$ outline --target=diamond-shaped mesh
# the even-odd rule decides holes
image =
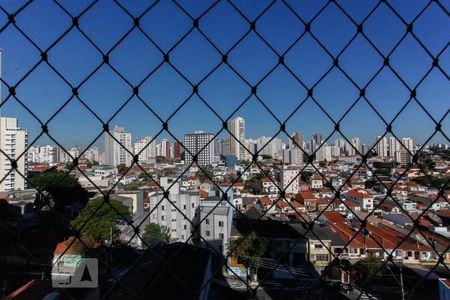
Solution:
[[[88,1],[81,9],[65,1],[53,0],[38,9],[39,1],[1,2],[0,36],[7,51],[9,42],[20,44],[27,58],[16,72],[8,70],[2,74],[3,97],[0,107],[4,111],[12,107],[32,119],[34,135],[23,152],[11,157],[1,148],[0,152],[13,167],[0,181],[4,182],[10,173],[24,178],[30,188],[35,188],[45,208],[75,235],[61,256],[81,242],[107,271],[110,284],[100,295],[106,299],[118,289],[140,299],[159,283],[165,271],[151,278],[141,287],[131,286],[126,276],[149,255],[169,273],[172,281],[197,299],[211,285],[226,286],[248,297],[263,298],[268,294],[275,299],[332,298],[344,295],[335,282],[351,282],[353,298],[375,298],[389,295],[396,299],[424,299],[420,291],[437,270],[449,278],[450,244],[448,237],[432,232],[427,227],[429,216],[437,204],[449,205],[448,151],[445,169],[447,174],[423,164],[425,147],[437,137],[448,144],[448,79],[448,29],[449,19],[448,2],[433,0],[414,3],[382,0],[366,2],[356,11],[348,1],[316,1],[306,6],[300,1],[210,1],[193,4],[188,1],[153,1],[144,5],[125,1]],[[18,162],[41,138],[47,138],[68,156],[67,177],[74,175],[87,179],[102,200],[82,224],[73,225],[72,219],[51,205],[49,195],[18,169]],[[120,178],[107,188],[99,187],[85,172],[79,159],[105,135],[121,145],[133,161],[122,170]],[[117,215],[131,237],[109,260],[90,248],[80,234],[105,207]],[[152,214],[161,209],[170,209],[181,216],[192,229],[182,245],[169,257],[142,237]],[[183,166],[169,185],[162,185],[138,156],[161,137],[171,138],[192,158],[191,163]],[[159,198],[139,221],[133,221],[113,205],[115,193],[130,172],[139,169]],[[224,135],[244,149],[248,158],[225,187],[209,167],[200,163],[201,153]],[[171,193],[190,172],[190,168],[198,168],[199,177],[218,191],[215,204],[193,216],[172,199]],[[215,260],[200,288],[194,288],[172,268],[180,261],[184,248],[193,245],[207,246]],[[280,184],[273,166],[258,158],[278,139],[284,139],[298,149],[304,161],[289,183]],[[341,138],[356,158],[350,172],[336,185],[326,169],[315,161],[320,151],[337,137]],[[110,132],[128,110],[148,120],[150,137],[140,152],[134,153]],[[192,153],[182,139],[183,129],[175,126],[177,118],[186,117],[189,106],[194,106],[199,116],[211,119],[216,129],[197,153]],[[245,175],[252,172],[260,173],[259,177],[245,188],[257,189],[264,178],[275,189],[257,217],[230,199],[230,193],[237,193],[235,184],[248,181]],[[260,116],[260,122],[271,126],[270,136],[257,151],[248,147],[229,126],[233,117],[249,111]],[[222,254],[202,230],[202,226],[223,204],[234,211],[232,227],[240,233],[226,241],[227,249]],[[389,136],[411,160],[387,179],[374,165],[372,155]],[[429,180],[430,198],[417,212],[411,213],[399,196],[414,172],[430,180],[440,172],[441,183]],[[363,213],[347,197],[361,169],[373,174],[370,182],[378,187],[382,197]],[[88,144],[75,155],[60,142],[63,134],[57,125],[63,119],[77,129],[81,120],[94,129]],[[2,247],[19,250],[38,271],[48,276],[51,267],[42,263],[31,245],[15,238],[18,233],[2,220]],[[328,191],[317,191],[323,203],[310,210],[304,195],[297,198],[289,192],[291,186],[312,181],[307,174],[322,182]],[[43,93],[55,99],[45,112],[21,88],[43,72],[53,80],[40,82]],[[362,152],[350,135],[355,126],[363,128],[370,123],[382,128],[376,143]],[[300,125],[322,128],[323,137],[314,149],[307,149],[288,133]],[[145,252],[120,272],[111,266],[111,260],[120,261],[136,243],[142,243]],[[64,28],[35,28],[25,21],[32,15],[63,20]],[[413,152],[402,136],[415,134],[408,126],[418,125],[427,136]],[[404,225],[395,229],[378,217],[386,207],[402,215]],[[404,122],[412,106],[419,111],[426,123]],[[164,92],[177,100],[170,104],[151,92],[164,84],[169,85]],[[257,279],[240,274],[229,262],[234,259],[249,272],[258,274]],[[112,99],[98,105],[92,100],[110,88],[113,92]],[[443,106],[437,109],[427,103],[426,97],[444,97]],[[323,234],[323,223],[344,243],[339,243]],[[406,259],[413,259],[420,276],[403,272],[410,267]],[[341,222],[335,211],[346,211],[354,219]],[[141,55],[142,51],[147,55],[130,61],[140,64],[126,67],[130,56]],[[53,85],[63,86],[57,96],[51,96]],[[64,61],[53,60],[53,54],[63,51]],[[85,57],[79,57],[78,46],[88,49]],[[227,23],[216,24],[220,14],[226,15]],[[379,103],[382,97],[392,99],[392,105]],[[78,107],[79,117],[64,111]],[[374,21],[381,15],[385,16],[386,24]],[[398,57],[408,57],[411,67]],[[414,255],[429,255],[426,260]],[[61,289],[69,298],[74,296]],[[435,25],[430,21],[439,18]]]

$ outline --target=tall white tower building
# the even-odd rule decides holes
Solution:
[[[409,150],[412,154],[414,149],[413,139],[408,137],[404,137],[406,138],[402,138],[402,143],[406,149],[407,150]]]
[[[391,136],[389,139],[389,154],[391,157],[395,157],[396,153],[396,152],[400,151],[402,147],[401,146],[399,142],[395,137]]]
[[[139,161],[145,163],[149,162],[150,159],[156,157],[156,141],[154,140],[152,141],[153,138],[151,136],[147,136],[137,140],[134,144],[134,153],[135,155],[139,154]]]
[[[230,130],[232,135],[230,135],[230,149],[231,155],[235,155],[238,160],[240,160],[244,159],[245,155],[245,150],[243,146],[241,146],[245,144],[245,120],[241,117],[236,117],[230,121]]]
[[[109,134],[105,132],[105,163],[109,165],[116,166],[120,164],[125,164],[126,166],[130,166],[132,162],[132,155],[129,153],[133,153],[131,142],[131,133],[126,133],[123,127],[115,126],[113,130]]]
[[[193,159],[192,155],[197,155],[197,159],[198,165],[203,166],[211,165],[214,160],[214,141],[212,141],[214,135],[210,133],[206,133],[202,131],[197,131],[192,134],[185,134],[184,145],[187,151],[185,151],[185,161],[187,165],[191,164]]]
[[[348,149],[348,154],[349,156],[353,156],[357,154],[358,152],[361,153],[362,153],[362,146],[361,142],[359,138],[352,138],[351,141],[351,147],[349,144]]]
[[[28,133],[18,127],[18,122],[17,118],[0,117],[0,148],[3,152],[0,152],[0,181],[0,192],[18,190],[24,190],[26,186],[26,180],[20,175],[17,173],[20,172],[25,178],[27,175],[27,154],[21,155],[27,149],[28,139]],[[17,167],[17,171],[13,169],[12,164],[8,157],[13,160],[16,160]]]
[[[376,147],[378,156],[381,157],[387,157],[388,155],[388,140],[386,136],[383,137],[379,136],[378,135],[377,141],[377,145]]]

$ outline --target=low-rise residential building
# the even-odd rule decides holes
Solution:
[[[175,178],[162,178],[160,179],[162,188],[167,189],[171,186],[168,192],[168,198],[165,198],[163,191],[154,192],[149,195],[150,209],[151,213],[148,221],[169,228],[172,241],[184,241],[188,240],[192,233],[192,229],[193,225],[196,221],[196,212],[200,202],[199,191],[181,192],[179,186],[179,182],[175,182]]]
[[[297,194],[299,191],[299,182],[300,178],[299,174],[300,170],[297,168],[293,168],[291,167],[289,168],[286,167],[282,169],[281,174],[281,182],[282,190],[284,190],[286,194]]]
[[[356,190],[350,190],[344,193],[344,195],[345,199],[353,201],[359,204],[362,209],[365,210],[373,210],[374,206],[374,198],[370,195],[361,192]]]

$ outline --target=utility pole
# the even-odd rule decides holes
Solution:
[[[402,300],[405,300],[405,294],[403,281],[402,268],[400,265],[400,280],[401,286]]]

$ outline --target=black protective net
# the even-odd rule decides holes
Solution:
[[[100,298],[116,297],[119,291],[131,297],[140,298],[150,296],[157,285],[164,284],[180,286],[194,298],[201,298],[214,285],[235,290],[243,297],[284,299],[361,298],[423,299],[427,280],[438,271],[448,277],[449,241],[445,236],[436,237],[423,222],[437,203],[448,205],[448,176],[440,176],[441,181],[429,180],[428,188],[433,190],[432,199],[412,214],[399,198],[397,186],[405,184],[412,169],[428,179],[436,177],[436,170],[423,163],[425,146],[436,138],[448,143],[448,94],[448,29],[440,26],[449,23],[448,1],[401,3],[394,1],[370,1],[357,15],[347,1],[317,1],[306,13],[298,1],[256,1],[254,10],[239,1],[206,1],[194,10],[191,1],[150,1],[136,5],[126,1],[93,1],[80,10],[74,10],[69,2],[53,0],[41,11],[32,10],[37,1],[0,3],[0,39],[5,44],[20,40],[23,50],[34,54],[13,77],[6,73],[1,78],[3,94],[0,108],[17,107],[40,128],[29,142],[26,150],[12,157],[0,150],[13,167],[0,180],[5,180],[11,172],[25,179],[29,188],[36,188],[42,209],[64,225],[77,238],[70,241],[62,254],[81,243],[87,248],[89,256],[98,258],[100,267],[105,269]],[[96,190],[101,199],[83,220],[77,223],[51,203],[50,194],[19,170],[17,162],[44,137],[62,149],[70,159],[65,176],[83,176]],[[152,120],[151,138],[138,154],[123,146],[133,160],[109,188],[100,187],[85,174],[80,158],[105,135],[122,144],[111,131],[122,111],[135,109]],[[213,258],[210,270],[200,286],[190,283],[188,275],[175,271],[192,245],[208,245],[212,241],[203,235],[200,227],[224,204],[234,211],[232,227],[239,231],[239,236],[227,241],[228,249],[220,252],[215,246],[207,247]],[[115,192],[128,173],[136,168],[140,170],[159,199],[138,223],[112,204]],[[172,175],[174,181],[164,187],[138,158],[157,139],[163,135],[177,142],[191,160]],[[109,255],[99,254],[82,238],[85,227],[96,226],[91,220],[106,210],[119,216],[131,237],[128,242],[114,248],[113,261],[125,261],[124,266],[114,268]],[[208,167],[200,163],[200,153],[222,136],[227,136],[250,154],[239,172],[224,187]],[[142,237],[151,214],[168,204],[175,213],[185,218],[192,230],[181,246],[163,250]],[[219,191],[215,204],[197,215],[196,221],[171,199],[171,190],[188,175],[193,166],[201,178]],[[179,128],[173,128],[174,119],[193,101],[215,120],[217,130],[196,154],[185,146]],[[231,200],[230,194],[246,173],[255,170],[275,188],[276,195],[256,217]],[[301,152],[303,164],[291,181],[281,185],[260,155],[278,137],[284,138]],[[58,95],[58,105],[44,116],[35,112],[36,104],[30,105],[29,96],[21,96],[20,90],[43,66],[55,80],[40,83],[50,90],[57,83],[64,86],[66,98]],[[230,127],[230,121],[246,107],[261,115],[260,122],[271,123],[273,134],[259,150],[250,149]],[[320,150],[339,136],[356,158],[351,172],[335,185],[325,168],[314,162]],[[298,211],[298,203],[288,191],[291,185],[312,180],[302,176],[309,173],[328,188],[327,200],[311,213]],[[85,120],[96,126],[96,134],[76,157],[60,141],[61,131],[52,129],[60,118],[71,119],[74,127]],[[165,70],[181,82],[187,92],[169,112],[163,112],[157,107],[165,100],[152,98],[147,84]],[[375,169],[372,157],[385,137],[395,139],[409,161],[389,180]],[[373,173],[370,182],[384,193],[363,215],[347,201],[348,190],[361,168]],[[317,121],[327,125],[327,132],[314,149],[307,149],[288,133],[296,128],[299,115],[308,109],[316,111]],[[17,249],[33,265],[36,273],[48,279],[51,267],[41,263],[32,245],[18,238],[20,233],[2,221],[3,249]],[[363,119],[382,128],[377,142],[364,151],[354,143],[348,133],[349,126],[364,126],[345,123],[364,110]],[[413,151],[396,132],[411,106],[421,113],[420,126],[425,127],[427,136]],[[100,89],[107,89],[109,84],[122,86],[122,93],[111,100],[111,114],[92,108],[92,95],[83,95],[84,86],[97,87],[99,72],[105,79]],[[50,35],[22,26],[29,10],[42,14],[42,18],[62,18],[67,26],[57,34]],[[226,86],[230,80],[238,82],[246,93],[220,105],[230,108],[226,114],[218,106],[214,94],[201,90],[212,81]],[[62,63],[52,59],[54,53],[64,51],[64,61],[76,56],[77,46],[91,48],[93,65],[83,64],[71,73]],[[397,251],[427,253],[429,257],[419,278],[405,271],[408,267]],[[138,36],[144,52],[153,57],[130,73],[123,68],[128,56],[137,54],[126,43]],[[377,221],[387,202],[411,224],[395,230]],[[288,107],[288,114],[279,114],[277,108],[266,103],[267,89],[298,89],[291,99],[279,100],[280,105]],[[273,14],[290,19],[295,28],[278,28],[280,35],[289,34],[290,38],[281,40],[260,30],[260,24],[274,22]],[[439,118],[421,96],[422,89],[429,89],[429,80],[445,82],[431,94],[444,99]],[[151,276],[140,285],[132,271],[151,260],[164,272],[151,271]],[[326,215],[339,207],[354,216],[345,226]],[[105,25],[106,36],[90,31],[108,18],[118,18],[127,28]],[[257,270],[257,280],[241,276],[229,263],[234,258],[249,270]],[[424,61],[422,70],[400,66],[396,62],[398,55],[408,56],[409,51],[412,65],[415,59]],[[264,63],[268,68],[241,68],[241,62],[262,56],[265,52]],[[323,217],[341,240],[338,250],[333,238],[324,240]],[[335,89],[337,97],[346,99],[336,105],[323,100],[325,89]],[[391,105],[377,103],[384,94],[390,99],[393,85],[402,91]],[[139,240],[145,250],[129,262],[131,245]],[[390,36],[390,43],[379,43],[379,35],[389,35],[391,24],[402,33]],[[289,83],[276,87],[271,80],[281,72],[289,78]],[[326,263],[311,276],[308,263],[319,258]],[[230,14],[230,23],[210,25],[217,14]],[[278,209],[292,212],[289,218],[277,220],[270,212]],[[376,14],[388,14],[392,24],[373,23]],[[187,27],[185,31],[172,32],[166,28],[169,22]],[[85,113],[77,117],[65,111],[75,104]],[[297,65],[294,58],[303,56],[311,61],[306,67]],[[435,25],[422,20],[428,14],[441,18]],[[373,69],[369,76],[355,69],[359,64]],[[186,65],[179,57],[184,52],[195,59]],[[347,85],[351,93],[340,96],[338,85]],[[341,280],[352,283],[347,294],[339,284]],[[439,47],[428,45],[431,36],[440,39]],[[364,59],[356,60],[355,49],[364,49]],[[101,12],[106,6],[115,8],[113,16]],[[305,254],[305,263],[293,263],[300,253]],[[320,27],[330,16],[334,18],[331,27]],[[252,247],[266,250],[262,253],[241,251]],[[61,289],[62,296],[78,298],[67,290]],[[340,76],[339,84],[329,82],[330,76]],[[202,55],[214,60],[212,64],[203,63]],[[413,134],[412,130],[401,128],[402,134]],[[354,28],[349,32],[339,32],[345,26]],[[228,35],[222,35],[217,28],[226,28]],[[171,14],[161,16],[161,6]],[[371,250],[380,259],[371,261]],[[427,33],[420,27],[427,22]],[[417,265],[422,265],[422,259],[416,257]],[[60,243],[66,236],[57,238]]]

